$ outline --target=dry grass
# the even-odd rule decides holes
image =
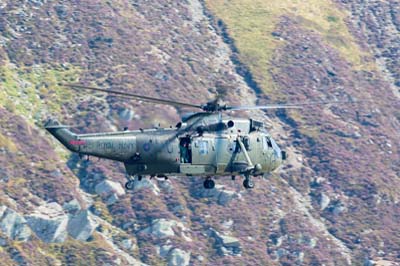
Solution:
[[[11,152],[15,153],[18,150],[16,146],[13,142],[12,140],[5,136],[0,133],[0,148],[4,147],[5,148]]]
[[[274,91],[274,85],[270,76],[269,71],[273,70],[270,64],[270,60],[276,48],[284,44],[284,41],[275,38],[272,34],[277,23],[279,23],[282,16],[288,16],[294,18],[306,29],[318,33],[325,40],[326,44],[337,50],[342,57],[352,64],[355,70],[366,69],[371,69],[370,65],[364,65],[362,58],[367,55],[359,49],[360,48],[351,34],[345,22],[348,16],[347,12],[343,10],[339,10],[331,1],[325,0],[309,0],[305,1],[291,0],[268,1],[256,0],[235,0],[229,1],[221,0],[211,1],[206,1],[207,6],[215,15],[226,23],[230,35],[234,40],[239,51],[242,62],[246,64],[254,75],[255,80],[259,83],[264,91],[270,93]]]

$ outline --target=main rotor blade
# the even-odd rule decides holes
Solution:
[[[154,103],[170,105],[180,107],[188,107],[202,109],[202,106],[193,104],[175,101],[162,99],[146,96],[131,93],[114,90],[104,89],[99,88],[95,87],[86,86],[78,84],[59,84],[66,87],[75,88],[85,89],[88,90],[97,91],[119,95],[130,98],[134,98],[149,102],[153,102]]]
[[[278,104],[274,104],[255,106],[246,106],[226,107],[226,110],[248,110],[267,109],[299,109],[303,108],[307,106],[323,105],[332,104],[354,104],[368,102],[373,102],[371,101],[318,101],[314,102],[306,102],[294,103]]]

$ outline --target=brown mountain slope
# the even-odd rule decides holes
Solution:
[[[121,265],[145,263],[151,265],[358,265],[380,258],[397,262],[400,247],[398,231],[400,158],[399,153],[400,105],[395,99],[399,72],[394,55],[398,49],[398,4],[394,1],[374,3],[366,1],[306,1],[302,3],[287,1],[205,1],[170,2],[160,1],[92,1],[7,1],[0,4],[0,150],[0,204],[9,208],[0,212],[0,256],[5,265]],[[254,191],[244,191],[240,180],[218,179],[216,191],[203,191],[201,177],[144,182],[142,189],[129,193],[119,191],[124,179],[122,165],[94,159],[88,162],[68,153],[41,128],[42,119],[53,115],[65,123],[85,126],[78,129],[85,132],[108,131],[127,126],[135,128],[176,122],[183,110],[123,101],[110,97],[98,97],[64,90],[57,83],[79,81],[85,83],[116,88],[142,94],[201,103],[213,97],[213,87],[228,88],[227,100],[233,103],[250,104],[276,100],[304,101],[311,99],[368,99],[374,102],[351,106],[314,107],[302,112],[257,112],[237,114],[255,116],[273,125],[271,131],[290,152],[290,161],[280,171],[266,180],[258,180]],[[113,185],[112,193],[102,188]],[[118,183],[106,183],[107,178]]]

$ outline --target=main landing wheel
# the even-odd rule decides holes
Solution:
[[[206,179],[203,184],[205,189],[213,189],[215,186],[215,182],[211,179]]]
[[[246,178],[243,182],[243,186],[247,189],[255,188],[254,187],[254,183],[250,178]]]
[[[133,190],[134,188],[134,182],[135,181],[131,180],[125,183],[125,188],[128,190]]]

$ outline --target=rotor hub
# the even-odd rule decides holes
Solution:
[[[202,110],[206,112],[210,112],[212,113],[216,112],[223,111],[227,110],[227,105],[220,100],[219,99],[215,99],[217,100],[211,101],[209,102],[204,105],[201,106]]]

